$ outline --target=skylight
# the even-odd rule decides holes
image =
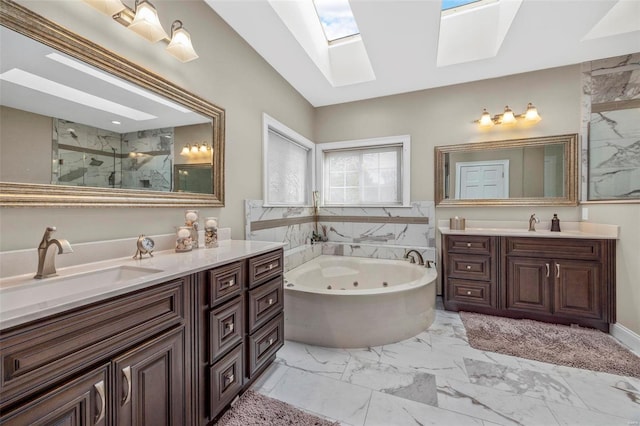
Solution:
[[[359,34],[359,30],[356,23],[348,0],[313,0],[314,5],[318,15],[328,42],[332,42],[344,38]]]
[[[500,0],[441,0],[441,8],[443,15],[449,14],[476,8],[484,5],[496,2]]]

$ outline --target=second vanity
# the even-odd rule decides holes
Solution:
[[[13,285],[11,280],[3,281],[0,341],[0,423],[8,425],[39,424],[132,425],[203,425],[211,423],[238,395],[244,391],[273,360],[277,350],[284,344],[283,321],[283,252],[281,243],[243,241],[226,241],[217,248],[186,253],[161,252],[141,260],[123,259],[102,264],[97,272],[87,270],[65,277]],[[97,282],[89,284],[86,277]]]
[[[477,312],[486,314],[518,318],[525,318],[561,324],[575,324],[596,328],[608,332],[610,324],[615,322],[615,245],[618,234],[618,226],[583,223],[563,223],[563,232],[550,232],[546,226],[538,226],[538,231],[527,231],[526,223],[513,224],[484,221],[468,222],[466,230],[451,230],[443,222],[439,228],[442,235],[442,267],[444,306],[447,310]]]

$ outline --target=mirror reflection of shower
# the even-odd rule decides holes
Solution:
[[[174,128],[155,129],[131,132],[122,134],[60,119],[53,119],[53,165],[51,179],[53,184],[99,187],[171,191],[173,164],[173,150]]]

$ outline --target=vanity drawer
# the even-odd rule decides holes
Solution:
[[[450,277],[476,280],[491,280],[492,272],[491,258],[487,256],[476,256],[457,254],[449,254],[448,259],[448,274]]]
[[[147,289],[142,292],[113,299],[40,320],[0,333],[0,406],[17,401],[21,397],[77,373],[79,365],[87,366],[102,360],[175,325],[184,324],[188,308],[190,276]]]
[[[224,266],[208,271],[209,281],[209,290],[210,298],[209,303],[212,307],[224,300],[228,299],[237,295],[242,291],[243,281],[243,262],[238,262]]]
[[[277,277],[267,283],[249,291],[248,296],[249,328],[249,333],[253,333],[257,329],[278,313],[282,311],[283,307],[283,281],[282,277]]]
[[[222,411],[242,389],[244,373],[243,366],[243,350],[244,346],[240,344],[226,356],[215,364],[209,370],[210,396],[210,402],[209,406],[211,411],[210,416],[212,419]]]
[[[463,303],[469,303],[475,305],[481,305],[495,307],[495,303],[493,301],[492,286],[490,282],[486,282],[470,281],[454,279],[449,279],[447,287],[448,295],[447,300]]]
[[[446,249],[449,252],[466,253],[471,254],[490,255],[493,253],[495,245],[495,237],[487,236],[463,235],[446,235],[447,246]]]
[[[281,249],[275,251],[251,258],[248,260],[249,278],[249,288],[252,288],[262,283],[283,273],[283,250]]]
[[[284,344],[284,314],[282,312],[255,333],[248,337],[248,346],[249,358],[248,362],[249,378],[252,378],[253,376]]]
[[[566,239],[554,238],[551,240],[544,238],[536,238],[528,237],[516,238],[511,237],[505,238],[506,254],[509,256],[517,256],[571,259],[592,260],[600,260],[602,256],[602,241],[598,240],[582,239]]]
[[[238,297],[211,311],[209,315],[209,328],[210,332],[209,341],[209,362],[212,363],[237,344],[242,342],[244,330],[244,322],[243,320],[244,314],[242,297]]]

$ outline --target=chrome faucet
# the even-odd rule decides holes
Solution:
[[[404,256],[404,259],[408,259],[410,263],[416,263],[416,257],[413,255],[417,255],[418,265],[426,265],[422,256],[417,250],[413,249],[411,249],[406,252]]]
[[[50,277],[56,275],[55,261],[56,249],[58,254],[72,253],[73,251],[70,244],[67,240],[61,239],[51,239],[51,234],[56,231],[56,227],[47,227],[38,248],[38,267],[37,272],[34,278],[39,279]]]
[[[535,213],[531,215],[529,221],[529,227],[528,231],[536,231],[535,227],[535,223],[539,223],[540,221],[535,215]]]

